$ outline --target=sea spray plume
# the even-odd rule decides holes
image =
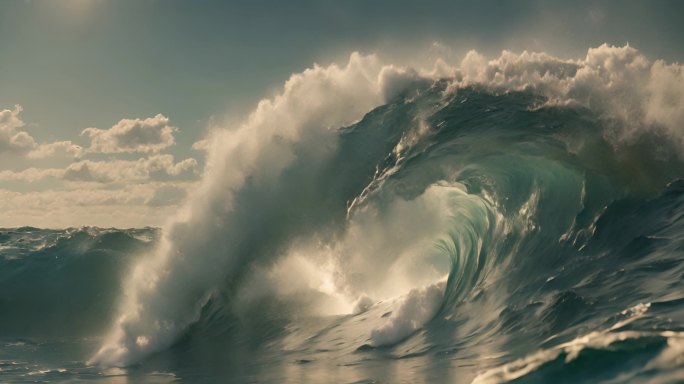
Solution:
[[[205,172],[201,185],[180,214],[167,224],[158,249],[135,265],[125,285],[119,313],[101,348],[89,363],[113,366],[128,365],[153,352],[166,348],[192,323],[197,320],[202,306],[220,282],[235,278],[236,271],[252,257],[250,245],[262,236],[262,227],[269,219],[268,202],[253,198],[247,206],[234,204],[241,194],[270,190],[276,185],[280,174],[304,151],[312,160],[312,166],[334,149],[336,137],[333,129],[360,118],[366,111],[380,104],[398,90],[392,83],[402,79],[401,73],[408,73],[400,68],[382,66],[374,56],[364,56],[354,53],[345,67],[333,65],[326,67],[316,66],[292,77],[286,82],[281,93],[270,99],[262,100],[244,123],[236,129],[215,132],[209,152]]]
[[[585,58],[577,60],[564,60],[545,53],[503,51],[500,57],[490,60],[475,51],[470,51],[462,61],[460,67],[454,71],[455,75],[451,88],[452,92],[465,87],[482,86],[492,92],[501,92],[531,90],[547,98],[547,105],[560,105],[577,104],[587,107],[619,122],[611,134],[613,143],[617,145],[620,141],[637,139],[642,132],[649,131],[663,134],[684,150],[684,66],[677,64],[668,64],[661,60],[651,62],[636,49],[628,45],[621,47],[604,44],[596,48],[589,49]]]

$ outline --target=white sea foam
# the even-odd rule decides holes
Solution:
[[[458,68],[454,69],[455,77],[450,90],[455,91],[461,88],[476,85],[484,86],[494,91],[533,90],[548,98],[547,105],[583,105],[619,121],[612,138],[618,141],[632,139],[644,130],[658,131],[667,135],[684,149],[684,132],[681,128],[684,124],[684,66],[677,63],[669,64],[661,60],[651,61],[631,46],[616,47],[605,44],[589,49],[585,58],[574,60],[560,59],[545,53],[524,52],[520,54],[504,50],[499,58],[489,59],[475,51],[468,52]]]
[[[393,309],[386,322],[379,327],[371,331],[370,338],[372,345],[377,346],[390,345],[402,340],[421,328],[430,320],[434,317],[443,300],[446,284],[445,280],[425,287],[413,289],[405,295],[397,299],[392,305]]]
[[[393,84],[403,79],[401,68],[382,66],[375,56],[364,56],[354,53],[345,67],[334,65],[326,67],[315,66],[291,77],[280,93],[271,99],[262,100],[241,126],[217,131],[212,136],[204,177],[200,187],[191,197],[184,210],[165,227],[164,236],[157,250],[135,265],[126,281],[119,313],[102,347],[89,362],[98,364],[119,366],[129,364],[150,353],[168,347],[183,330],[198,318],[200,309],[220,281],[236,278],[235,274],[253,255],[241,250],[266,239],[259,239],[264,223],[268,223],[270,191],[276,187],[280,175],[303,151],[311,161],[312,172],[318,162],[334,150],[336,137],[333,129],[360,118],[367,111],[380,104],[398,88]],[[264,194],[261,198],[244,195],[247,187]],[[250,203],[236,205],[236,198]],[[281,197],[285,205],[287,197]]]

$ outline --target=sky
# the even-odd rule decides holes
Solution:
[[[504,49],[544,51],[566,59],[584,57],[588,49],[604,43],[633,46],[649,58],[684,63],[680,37],[684,36],[683,1],[443,1],[305,0],[301,1],[61,0],[0,0],[0,227],[63,227],[89,225],[123,227],[158,226],[174,213],[201,177],[205,153],[202,140],[209,129],[246,116],[261,99],[278,93],[289,76],[316,64],[345,63],[353,51],[380,56],[384,62],[421,67],[439,57],[456,64],[471,48],[493,57]]]

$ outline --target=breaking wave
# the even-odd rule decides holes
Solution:
[[[262,101],[240,126],[216,129],[211,136],[203,182],[180,213],[157,234],[150,229],[145,242],[130,231],[83,229],[40,237],[55,244],[29,252],[50,255],[66,240],[90,252],[98,241],[104,254],[77,261],[79,275],[97,276],[101,268],[117,271],[116,278],[94,281],[103,293],[121,292],[114,297],[80,297],[79,303],[99,302],[109,310],[95,310],[89,331],[106,335],[88,364],[123,367],[141,363],[197,379],[191,367],[202,366],[202,374],[227,369],[235,379],[276,381],[293,361],[323,382],[341,374],[350,381],[401,378],[446,380],[451,374],[480,383],[515,381],[591,382],[681,378],[684,370],[681,359],[684,312],[681,290],[684,267],[684,73],[681,65],[649,60],[632,47],[602,46],[589,50],[585,59],[565,60],[542,53],[504,53],[493,60],[471,51],[456,68],[439,60],[430,71],[384,65],[377,57],[353,54],[346,66],[314,67],[291,77],[277,96]],[[26,259],[5,256],[4,264]],[[391,372],[378,368],[384,363],[397,368]],[[266,364],[276,371],[257,373]],[[105,333],[106,318],[115,320]],[[10,287],[6,272],[0,282]],[[245,366],[238,355],[250,356]],[[413,360],[410,369],[400,361]]]

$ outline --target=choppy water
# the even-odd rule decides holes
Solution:
[[[157,229],[122,230],[89,228],[61,230],[5,229],[0,232],[0,381],[209,382],[478,382],[555,383],[684,382],[684,166],[675,140],[662,131],[648,129],[625,140],[614,140],[616,129],[626,122],[584,105],[549,103],[549,97],[536,89],[496,91],[476,84],[449,91],[449,79],[416,82],[353,124],[333,131],[334,140],[298,141],[289,160],[274,174],[248,176],[223,207],[211,201],[211,225],[221,239],[205,235],[206,227],[172,227],[164,238]],[[141,286],[130,283],[147,277],[146,260],[161,247],[168,256],[154,266],[159,273]],[[125,298],[136,297],[133,313]]]

